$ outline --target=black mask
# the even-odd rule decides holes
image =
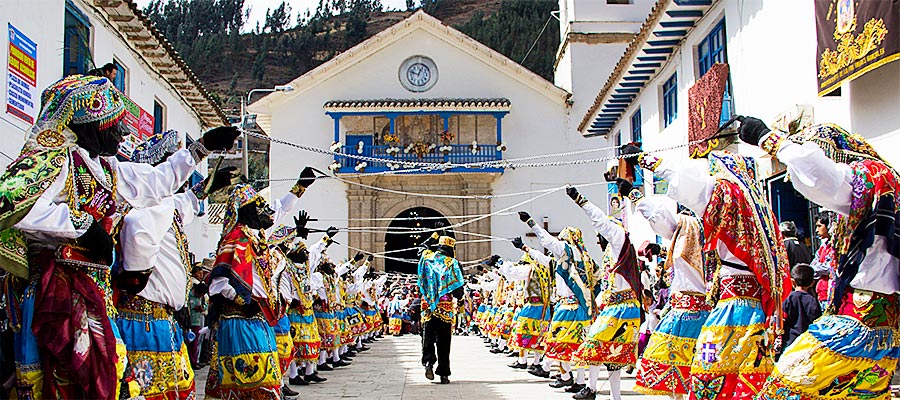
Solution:
[[[76,135],[76,144],[88,151],[89,155],[93,158],[99,156],[113,156],[117,154],[120,143],[122,143],[126,127],[120,123],[114,125],[106,129],[100,130],[97,122],[81,124],[73,124],[69,126]]]
[[[323,274],[332,275],[334,274],[334,268],[332,264],[328,263],[323,263],[325,264],[321,264],[318,268]]]
[[[264,204],[260,207],[255,201],[240,208],[239,207],[238,214],[237,223],[242,224],[252,229],[267,229],[273,226],[274,224],[273,216],[274,212],[268,205]]]
[[[435,246],[435,251],[447,257],[454,257],[454,248],[449,246],[443,245],[439,245]]]
[[[601,250],[605,251],[609,242],[608,241],[607,239],[598,233],[597,236],[598,244],[601,248]]]
[[[302,249],[302,250],[289,253],[286,257],[295,263],[305,263],[308,259],[309,253],[307,249]]]

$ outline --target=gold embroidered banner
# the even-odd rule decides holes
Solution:
[[[718,146],[718,139],[713,139],[719,127],[721,117],[724,95],[728,80],[729,68],[727,64],[716,63],[700,78],[688,89],[688,137],[690,142],[706,140],[702,142],[691,144],[689,148],[689,154],[691,158],[703,158],[712,150]]]
[[[817,55],[818,95],[822,96],[836,89],[845,81],[854,79],[880,66],[900,58],[900,0],[815,0],[815,7],[818,43]]]

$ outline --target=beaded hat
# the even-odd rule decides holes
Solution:
[[[455,239],[449,236],[441,236],[438,240],[438,245],[441,245],[453,248],[455,247],[456,241]]]
[[[847,164],[865,159],[885,162],[869,143],[861,135],[853,134],[834,124],[822,124],[808,127],[796,134],[789,136],[788,139],[796,143],[812,142],[819,146],[829,158],[836,162]]]
[[[166,154],[174,152],[181,148],[178,131],[170,130],[163,133],[155,134],[137,146],[131,156],[131,161],[139,163],[155,164],[160,162]]]
[[[40,113],[27,138],[24,150],[34,150],[58,148],[75,143],[75,134],[67,127],[73,123],[78,124],[98,122],[100,129],[105,129],[119,122],[125,116],[125,108],[123,96],[107,78],[90,76],[72,75],[55,82],[42,92]]]
[[[223,235],[227,234],[232,231],[237,222],[238,210],[242,207],[255,201],[260,197],[257,191],[250,184],[239,184],[234,187],[228,199],[227,207],[223,221]]]

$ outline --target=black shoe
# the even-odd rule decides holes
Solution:
[[[361,347],[357,347],[357,351],[360,352],[362,352],[370,350],[370,347],[362,346]]]
[[[519,356],[518,352],[509,352],[511,353],[507,354],[507,357],[517,357]]]
[[[449,384],[450,382],[450,381],[447,376],[441,376],[440,379],[440,384]]]
[[[513,363],[508,365],[510,368],[517,369],[527,369],[528,365],[524,363],[520,363],[517,361]]]
[[[428,380],[434,380],[435,376],[434,377],[433,367],[430,365],[428,365],[424,368],[426,368],[425,375]]]
[[[334,369],[333,367],[328,365],[328,363],[318,364],[317,369],[319,371],[333,371]]]
[[[341,360],[349,364],[349,363],[353,361],[354,358],[353,357],[341,356],[340,359]]]
[[[290,385],[299,386],[304,386],[309,385],[309,382],[305,380],[303,376],[299,375],[293,378],[289,378],[288,382]]]
[[[631,374],[633,374],[634,370],[634,366],[632,365],[627,365],[629,366],[625,367],[625,372],[630,375]]]
[[[570,388],[565,389],[565,392],[570,393],[579,393],[580,391],[586,387],[586,385],[576,383],[569,387]]]
[[[357,352],[352,350],[348,350],[343,356],[348,357],[355,357],[357,354]]]
[[[545,371],[541,368],[540,367],[535,369],[527,371],[532,375],[533,375],[537,377],[546,378],[550,378],[550,373],[549,371]]]
[[[555,388],[559,388],[568,387],[572,386],[574,380],[570,377],[569,379],[564,380],[561,378],[557,378],[557,380],[549,384],[550,387]]]
[[[327,378],[320,377],[314,372],[313,374],[307,375],[305,377],[305,381],[311,383],[319,383],[327,381]]]
[[[340,361],[334,362],[332,363],[332,367],[336,368],[339,367],[343,367],[351,365],[343,360],[338,360]]]
[[[281,390],[283,398],[284,397],[295,397],[300,394],[299,393],[291,389],[289,386],[285,385],[286,386],[282,386]]]
[[[583,389],[574,395],[573,394],[573,399],[580,400],[596,400],[596,392],[588,387],[584,387]]]
[[[490,353],[496,354],[500,353],[503,353],[503,351],[499,349],[495,348],[494,348],[490,350]]]

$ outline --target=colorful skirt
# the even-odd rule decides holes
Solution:
[[[217,339],[214,343],[206,389],[206,398],[231,400],[248,399],[278,400],[281,396],[282,376],[279,365],[278,349],[273,328],[259,315],[249,318],[237,315],[225,315],[220,318],[216,335]]]
[[[361,309],[361,312],[365,321],[367,330],[363,333],[367,334],[375,332],[379,330],[382,324],[381,318],[378,310],[373,307],[371,308],[367,307]]]
[[[134,380],[140,388],[140,394],[146,399],[151,400],[192,398],[194,394],[194,375],[181,328],[174,320],[171,309],[140,297],[121,293],[119,300],[118,328],[127,349],[127,358],[133,374]]]
[[[342,340],[342,328],[343,320],[336,317],[335,313],[317,310],[314,313],[320,340],[320,350],[333,350],[341,346]]]
[[[582,306],[573,295],[559,300],[553,315],[544,345],[546,358],[562,362],[572,362],[574,354],[584,340],[584,332],[590,324],[591,320],[586,308]]]
[[[537,351],[542,352],[543,350],[544,335],[549,327],[549,322],[550,306],[545,306],[541,302],[526,304],[517,315],[513,329],[513,333],[510,339],[509,346],[515,350]]]
[[[897,295],[891,296],[848,288],[838,315],[823,316],[814,323],[785,350],[768,380],[759,398],[764,400],[775,399],[889,399],[891,379],[897,366],[900,350],[898,346],[897,321],[900,314]]]
[[[497,314],[495,328],[495,334],[503,340],[509,339],[512,329],[512,325],[514,314],[514,310],[512,307],[502,306]]]
[[[609,370],[615,370],[635,363],[637,356],[637,338],[640,325],[640,307],[634,290],[624,290],[610,294],[609,299],[592,324],[584,341],[573,355],[573,360],[582,365],[590,365],[595,366],[606,365]]]
[[[691,399],[751,399],[759,392],[773,368],[773,363],[767,348],[767,337],[765,326],[766,317],[761,304],[761,290],[754,276],[740,275],[722,278],[720,287],[722,292],[720,299],[701,329],[695,350],[695,355],[691,367]]]
[[[487,308],[485,304],[481,303],[478,307],[473,323],[483,330],[483,323],[485,312]]]
[[[364,316],[357,307],[347,307],[345,310],[345,322],[348,330],[351,336],[356,337],[360,336],[366,332],[368,328]]]
[[[482,322],[483,326],[482,330],[489,336],[496,336],[494,331],[495,327],[494,318],[497,311],[497,307],[491,306],[487,306],[483,316]]]
[[[273,327],[277,347],[277,351],[280,371],[283,376],[286,372],[294,358],[293,338],[291,334],[291,324],[289,318],[285,315],[284,317],[280,318],[277,325]]]
[[[301,361],[316,361],[319,357],[320,344],[321,344],[316,321],[312,311],[309,309],[300,310],[291,308],[288,312],[288,316],[291,326],[291,336],[293,340],[294,352],[295,359]]]
[[[389,328],[388,333],[395,336],[400,335],[402,331],[403,320],[400,315],[396,314],[390,316],[389,321]]]
[[[57,379],[49,385],[55,392],[45,394],[43,390],[45,375],[37,339],[32,331],[34,319],[35,297],[36,288],[34,283],[27,285],[20,307],[21,313],[21,328],[14,335],[14,353],[16,365],[16,394],[19,399],[31,398],[35,399],[48,398],[69,398],[84,397],[82,388],[78,385],[65,379]],[[122,381],[126,372],[127,363],[127,349],[115,320],[108,318],[115,341],[116,380]],[[139,396],[140,392],[137,382],[131,380],[128,384],[129,395],[120,394],[123,385],[119,384],[115,385],[115,398],[125,397],[130,398]],[[49,375],[53,377],[57,370]]]
[[[663,316],[656,330],[650,337],[639,363],[634,390],[643,394],[660,395],[687,394],[690,389],[690,370],[698,336],[704,323],[709,315],[711,307],[706,301],[706,295],[701,293],[675,292],[670,299],[669,308]]]

